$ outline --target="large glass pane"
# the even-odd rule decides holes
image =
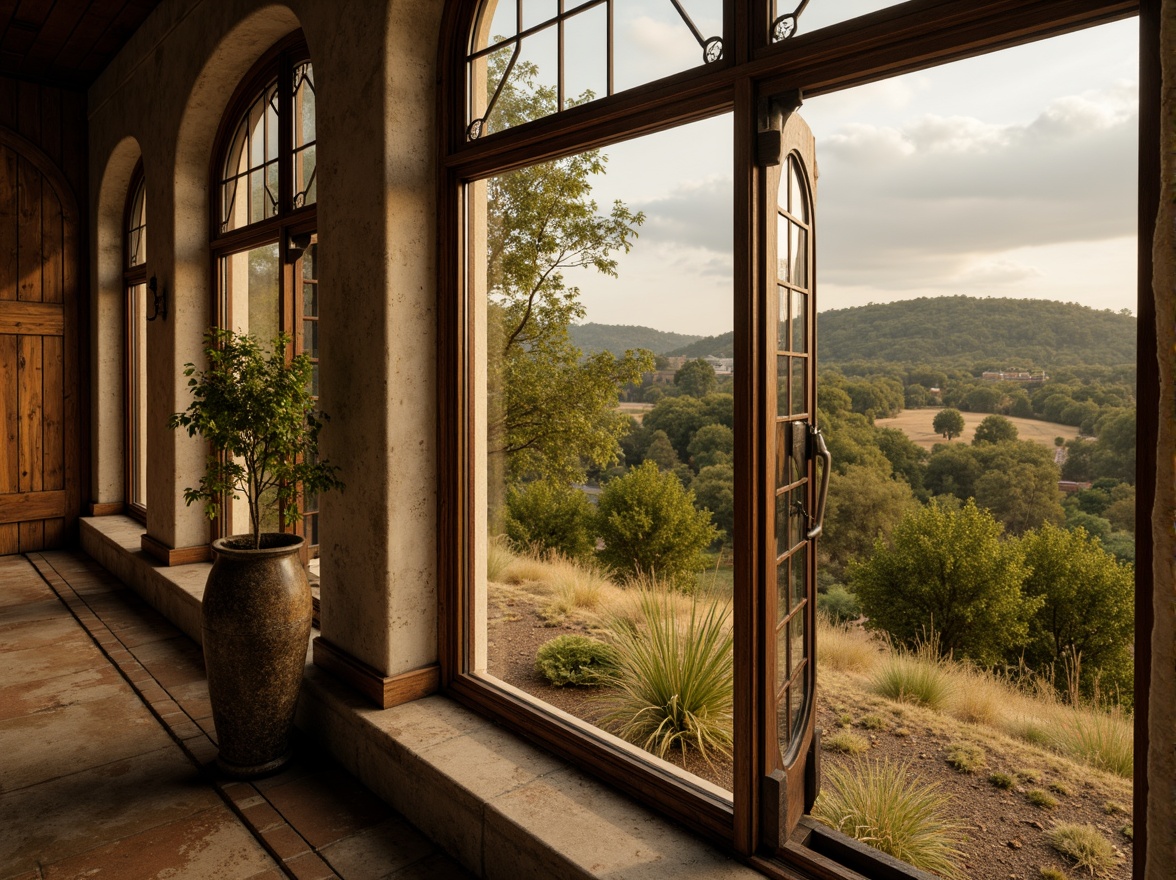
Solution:
[[[469,656],[470,672],[503,682],[630,742],[631,753],[702,785],[731,791],[733,534],[734,530],[734,383],[742,366],[732,358],[731,230],[716,218],[731,217],[730,118],[723,117],[494,177],[466,186],[471,253],[470,306],[473,499],[468,515],[475,538],[475,579],[469,587],[475,625]],[[682,658],[693,651],[714,656],[716,704],[705,710],[714,721],[718,745],[704,746],[673,718],[657,733],[690,667]],[[596,638],[599,656],[619,658],[617,676],[566,681],[540,650],[554,638]],[[598,271],[581,250],[598,253],[606,244],[616,273]],[[713,346],[684,356],[673,349],[713,336]],[[676,515],[698,525],[693,535],[671,531]],[[503,97],[503,113],[521,99],[516,82]],[[696,412],[689,425],[673,427],[675,412]],[[642,339],[617,345],[637,325]],[[582,336],[587,323],[609,339]]]
[[[780,43],[802,34],[806,34],[831,25],[896,5],[903,0],[837,0],[833,2],[815,2],[803,3],[799,0],[769,0],[773,24],[768,38],[774,43]]]
[[[808,351],[806,340],[807,327],[806,323],[807,315],[807,295],[798,291],[791,291],[791,322],[792,336],[791,347],[794,352],[803,353]]]

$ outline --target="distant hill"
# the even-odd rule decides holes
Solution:
[[[697,340],[698,336],[662,331],[642,326],[588,323],[580,325],[574,325],[569,328],[569,333],[574,344],[587,355],[606,350],[616,355],[623,355],[626,350],[646,349],[656,354],[664,354],[669,350]]]
[[[669,356],[683,356],[694,359],[710,356],[722,358],[729,358],[734,357],[734,331],[719,335],[701,338],[673,350],[663,353]]]
[[[1043,368],[1078,365],[1107,366],[1135,363],[1137,319],[1129,315],[1056,301],[983,298],[952,296],[917,299],[822,312],[818,316],[818,353],[822,364],[869,359],[899,363],[988,362],[994,367]]]
[[[1129,315],[1056,301],[948,296],[869,305],[818,313],[818,351],[821,364],[832,365],[852,361],[877,361],[907,364],[958,364],[990,363],[993,368],[1048,369],[1065,366],[1114,366],[1135,363],[1136,319]],[[691,357],[733,357],[733,332],[697,339],[659,353]]]

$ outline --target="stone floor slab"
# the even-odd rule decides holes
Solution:
[[[319,853],[339,875],[350,880],[387,880],[399,871],[436,853],[437,849],[433,843],[401,819],[393,818],[322,848]]]
[[[0,796],[0,814],[6,818],[0,824],[0,877],[7,868],[13,870],[61,861],[111,842],[215,807],[222,801],[176,747],[170,746],[150,753],[70,775]]]
[[[227,808],[221,805],[183,819],[163,825],[45,867],[43,871],[45,880],[156,880],[166,877],[170,880],[246,880],[275,866],[273,860]]]
[[[24,716],[0,722],[0,792],[5,792],[160,749],[173,742],[135,695],[129,691],[108,698]]]
[[[271,804],[315,847],[322,847],[382,822],[392,815],[391,809],[350,776],[338,770],[325,770],[267,790],[266,795]]]
[[[10,684],[0,677],[0,716],[1,721],[88,702],[106,699],[125,692],[126,684],[118,672],[109,666],[87,668],[74,673],[35,681]]]

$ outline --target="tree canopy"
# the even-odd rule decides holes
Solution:
[[[943,436],[949,441],[962,434],[965,424],[961,413],[955,408],[945,408],[935,415],[932,425],[934,431]]]

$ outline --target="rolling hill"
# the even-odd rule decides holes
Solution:
[[[570,326],[569,331],[572,341],[586,355],[606,350],[616,355],[623,355],[626,350],[646,349],[656,354],[664,354],[667,350],[695,342],[699,337],[631,325],[610,325],[594,323]]]
[[[993,367],[1048,368],[1077,365],[1110,366],[1135,363],[1136,319],[1130,315],[1063,302],[950,296],[918,299],[828,311],[818,314],[819,357],[822,364],[856,361],[935,364],[991,362]],[[733,333],[697,340],[664,353],[668,355],[732,357]]]

